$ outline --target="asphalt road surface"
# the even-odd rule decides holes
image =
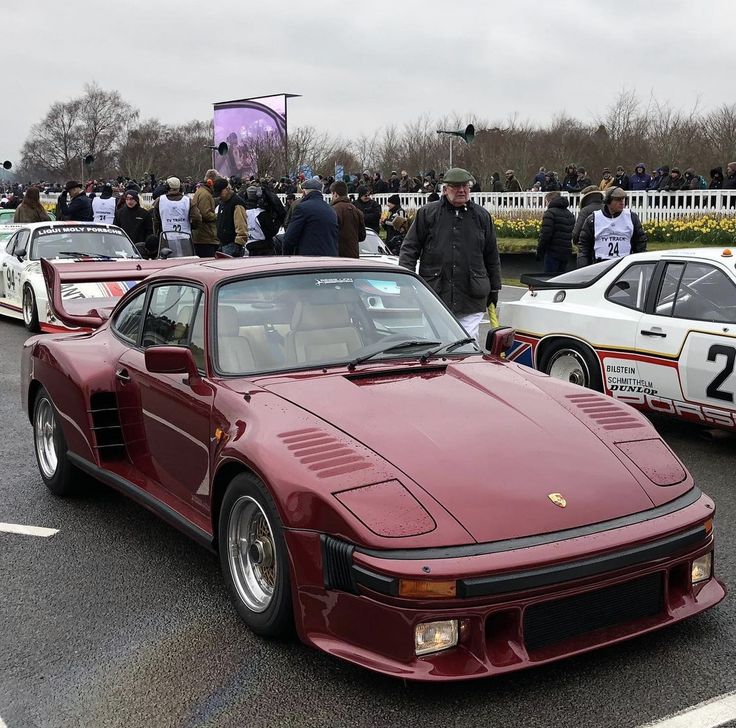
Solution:
[[[683,624],[595,653],[501,678],[442,685],[411,684],[378,676],[307,648],[297,642],[271,642],[253,636],[238,620],[229,604],[215,557],[140,507],[102,486],[83,497],[64,501],[49,494],[41,482],[33,454],[31,428],[19,405],[19,357],[26,333],[20,324],[0,319],[0,413],[4,434],[0,442],[0,522],[59,529],[51,538],[0,532],[0,727],[15,728],[89,726],[203,727],[226,726],[402,726],[605,727],[640,726],[736,689],[736,600],[729,598],[713,610]],[[736,584],[736,436],[709,437],[694,428],[659,419],[654,424],[695,475],[696,481],[717,503],[716,573],[728,584]],[[505,290],[502,298],[516,298],[521,290]]]

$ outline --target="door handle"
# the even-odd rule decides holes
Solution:
[[[126,368],[121,368],[117,369],[115,375],[117,379],[123,382],[130,382],[130,377]]]
[[[663,332],[659,331],[651,330],[641,330],[640,333],[645,336],[657,337],[666,338],[667,334]]]

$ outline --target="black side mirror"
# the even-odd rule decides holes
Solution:
[[[15,252],[15,255],[21,263],[23,261],[27,254],[27,252],[26,248],[21,248]]]
[[[169,248],[168,247],[164,247],[160,249],[159,254],[159,258],[166,260],[171,255],[173,251]]]

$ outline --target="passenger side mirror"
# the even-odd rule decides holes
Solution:
[[[16,250],[15,254],[17,258],[22,263],[27,254],[27,252],[26,248],[21,248],[17,250]]]
[[[201,380],[192,352],[189,348],[181,346],[167,346],[152,346],[145,349],[144,355],[146,369],[151,373],[174,374],[187,374],[186,382],[192,387]]]
[[[515,332],[514,328],[501,326],[490,330],[487,334],[485,348],[493,356],[498,357],[513,345],[514,341]]]

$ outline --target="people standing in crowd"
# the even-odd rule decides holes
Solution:
[[[577,170],[577,182],[576,191],[582,191],[583,189],[592,185],[592,181],[583,167],[579,167]]]
[[[32,223],[50,221],[50,217],[40,202],[40,192],[37,187],[31,186],[26,191],[23,200],[15,210],[13,218],[13,223]]]
[[[114,224],[123,229],[130,239],[136,244],[145,244],[148,237],[153,234],[153,226],[151,213],[140,205],[139,194],[135,189],[129,189],[123,193],[123,205],[117,208],[114,218]]]
[[[84,222],[92,222],[94,218],[92,206],[92,201],[88,196],[84,194],[82,184],[77,181],[68,181],[58,199],[57,206],[57,218],[61,220],[70,220]],[[67,202],[69,196],[72,200]]]
[[[395,170],[390,172],[390,176],[388,182],[388,192],[395,193],[399,192],[400,181],[397,173]]]
[[[220,177],[216,169],[209,169],[205,174],[203,183],[198,186],[191,199],[191,205],[197,208],[201,217],[200,225],[192,233],[192,239],[198,256],[204,258],[214,257],[219,245],[217,237],[217,226],[216,205],[213,191],[214,183]]]
[[[370,191],[367,187],[363,186],[357,188],[358,199],[353,204],[363,213],[366,227],[370,228],[378,234],[380,231],[380,221],[382,210],[380,203],[372,199]]]
[[[660,191],[674,192],[682,190],[686,188],[686,180],[681,175],[679,168],[673,167],[669,173],[669,177],[665,183],[660,187]]]
[[[659,185],[657,189],[659,191],[663,191],[664,187],[668,185],[670,181],[670,169],[668,165],[664,165],[659,168],[660,175],[659,176]]]
[[[577,246],[579,243],[579,237],[584,223],[591,214],[603,208],[603,194],[596,185],[590,185],[581,190],[581,196],[579,204],[579,211],[573,228],[572,237],[573,244]]]
[[[516,178],[514,170],[508,169],[505,174],[505,179],[504,192],[522,192],[520,181]],[[544,168],[540,168],[540,174],[542,174],[542,178],[541,182],[544,186],[544,174],[543,172]],[[538,174],[535,180],[540,176]]]
[[[627,192],[630,188],[630,178],[626,173],[623,166],[619,165],[616,169],[616,173],[613,178],[613,182],[612,186],[619,187]]]
[[[537,253],[537,261],[544,261],[544,273],[560,274],[565,272],[572,252],[572,233],[576,217],[569,211],[569,199],[561,195],[560,191],[551,191],[544,196],[547,207],[543,217],[538,240]]]
[[[325,200],[321,192],[321,186],[318,180],[308,180],[302,186],[302,199],[292,207],[294,211],[283,239],[283,255],[338,256],[338,222],[336,213]]]
[[[267,210],[267,204],[264,200],[263,188],[252,183],[246,188],[245,197],[241,196],[245,203],[246,213],[248,224],[248,241],[246,245],[249,256],[273,255],[275,251],[273,237],[278,231],[278,227],[274,228],[272,219]]]
[[[415,188],[414,182],[411,177],[409,177],[407,170],[402,170],[400,174],[399,187],[399,193],[410,193],[414,192]]]
[[[477,338],[480,322],[490,303],[497,304],[501,283],[500,260],[493,223],[489,211],[470,200],[471,174],[464,169],[452,168],[444,175],[445,186],[442,200],[424,205],[420,208],[401,246],[399,264],[413,272],[419,260],[419,274],[447,305],[470,336]]]
[[[102,188],[100,196],[95,195],[92,199],[93,216],[95,222],[113,224],[117,202],[113,194],[112,186],[106,183]]]
[[[602,192],[613,185],[613,177],[607,167],[604,167],[602,173],[602,178],[600,181],[598,187]]]
[[[382,223],[385,234],[386,245],[394,255],[398,255],[399,248],[403,238],[400,240],[392,240],[397,237],[397,232],[394,223],[397,218],[406,218],[406,213],[402,208],[399,194],[393,194],[387,200],[388,214],[386,218]]]
[[[662,182],[662,172],[661,168],[657,168],[652,171],[650,182],[647,188],[647,192],[654,192],[658,191],[659,187]]]
[[[218,239],[220,243],[220,251],[233,257],[240,257],[244,256],[248,239],[248,225],[245,205],[243,201],[235,192],[227,179],[219,178],[213,184],[213,195],[219,199],[216,222]]]
[[[491,186],[491,191],[500,193],[505,191],[504,183],[500,179],[500,173],[497,171],[493,171],[491,178],[492,181]]]
[[[559,191],[560,187],[555,171],[548,171],[545,177],[545,181],[543,187],[543,191]]]
[[[577,182],[578,178],[577,169],[575,164],[571,164],[565,167],[563,180],[562,181],[562,189],[569,192],[573,192],[579,189]]]
[[[710,181],[708,187],[710,189],[723,189],[724,177],[723,170],[721,166],[718,167],[715,167],[710,170]]]
[[[202,220],[201,214],[197,206],[193,205],[190,198],[182,193],[180,179],[172,176],[166,180],[167,191],[154,200],[152,209],[154,232],[158,235],[163,232],[177,232],[191,235],[193,229],[197,228]]]
[[[546,173],[546,169],[544,166],[540,166],[537,173],[532,180],[532,185],[538,182],[542,189],[545,183]]]
[[[384,194],[388,192],[389,188],[388,183],[384,180],[383,180],[380,172],[376,172],[374,175],[373,184],[373,194]]]
[[[643,162],[637,165],[633,174],[629,177],[630,185],[630,189],[633,191],[642,191],[647,190],[651,181],[651,176],[646,173],[646,168]]]
[[[726,175],[723,182],[723,189],[730,190],[736,189],[736,162],[732,162],[727,164]]]
[[[331,206],[337,217],[338,227],[338,253],[339,257],[360,258],[360,253],[359,243],[366,239],[366,228],[363,213],[353,205],[348,196],[347,186],[344,182],[336,181],[331,186],[332,199]]]
[[[684,175],[685,184],[684,189],[692,190],[707,189],[707,184],[704,178],[696,173],[695,168],[687,168]]]
[[[580,233],[577,266],[583,267],[592,263],[646,251],[647,243],[647,236],[637,215],[626,207],[627,193],[620,188],[613,187],[606,190],[602,209],[589,215],[583,225]]]

